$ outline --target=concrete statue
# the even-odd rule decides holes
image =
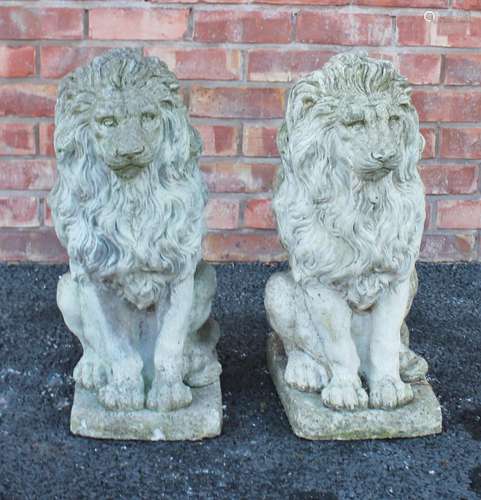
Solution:
[[[190,124],[179,91],[179,82],[163,62],[130,49],[112,50],[65,77],[60,86],[56,110],[55,148],[58,164],[58,179],[49,197],[56,233],[68,252],[71,271],[60,278],[56,299],[67,326],[82,343],[83,354],[74,371],[76,388],[70,428],[75,433],[93,437],[154,440],[198,439],[220,434],[222,411],[219,378],[221,370],[215,349],[219,336],[218,324],[209,316],[216,287],[215,270],[201,261],[201,242],[204,231],[203,210],[206,200],[206,193],[197,162],[202,147],[199,135]]]
[[[428,363],[409,349],[409,333],[405,321],[417,288],[415,264],[419,251],[425,216],[424,191],[416,166],[425,143],[420,133],[417,113],[411,102],[409,85],[390,62],[368,58],[363,52],[353,51],[334,56],[323,68],[298,81],[290,91],[285,119],[277,137],[282,163],[273,201],[280,238],[289,255],[290,270],[274,274],[267,283],[264,300],[269,321],[274,331],[268,340],[268,360],[270,370],[294,432],[302,437],[314,439],[355,439],[412,436],[441,432],[440,407],[425,377]]]

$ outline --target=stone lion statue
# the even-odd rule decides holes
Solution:
[[[419,251],[425,216],[424,191],[416,166],[425,143],[419,132],[418,116],[410,100],[410,87],[390,62],[371,59],[361,52],[348,52],[333,57],[323,68],[298,81],[290,93],[284,122],[278,134],[278,143],[282,164],[273,200],[280,238],[289,255],[290,271],[274,274],[267,283],[265,305],[271,325],[282,340],[288,359],[284,377],[288,385],[301,391],[320,392],[323,404],[336,410],[354,410],[368,407],[390,409],[406,404],[414,397],[410,382],[423,378],[427,370],[427,363],[408,348],[408,329],[404,322],[417,288],[415,264]],[[369,388],[369,397],[362,385],[360,375],[365,379]]]
[[[219,334],[218,324],[209,317],[216,284],[215,269],[201,262],[201,240],[204,232],[203,211],[206,193],[197,163],[201,148],[200,138],[189,122],[175,75],[157,58],[144,58],[137,50],[119,49],[97,58],[68,76],[61,83],[56,109],[55,147],[58,163],[58,179],[49,197],[56,233],[68,252],[71,270],[58,283],[57,300],[67,326],[81,341],[84,353],[74,370],[75,382],[86,388],[95,390],[102,405],[111,410],[137,410],[145,407],[169,411],[187,406],[193,401],[190,387],[205,386],[218,379],[221,370],[214,350]]]

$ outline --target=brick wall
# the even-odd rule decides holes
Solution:
[[[114,46],[142,46],[146,54],[161,56],[182,80],[189,112],[204,141],[204,155],[201,165],[211,192],[207,215],[210,232],[205,244],[206,257],[212,260],[274,260],[282,257],[270,208],[270,185],[279,162],[274,137],[283,114],[287,90],[294,79],[321,66],[333,54],[352,46],[366,47],[372,55],[391,59],[414,84],[413,98],[419,112],[427,144],[421,169],[428,193],[428,217],[422,255],[425,260],[480,260],[481,204],[479,170],[481,155],[481,0],[267,0],[224,1],[56,0],[2,1],[0,5],[0,260],[56,261],[65,258],[53,232],[45,197],[55,178],[52,138],[57,79],[96,55]]]

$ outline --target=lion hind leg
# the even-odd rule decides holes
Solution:
[[[303,336],[296,326],[295,301],[294,297],[295,284],[289,272],[280,272],[274,274],[267,282],[265,294],[265,306],[269,322],[274,331],[280,336],[288,359],[284,376],[286,383],[293,388],[305,392],[320,392],[328,381],[328,374],[321,360],[312,356],[309,347],[315,340],[315,334],[311,332],[311,340],[306,339],[306,331]]]
[[[210,317],[203,326],[197,331],[192,334],[184,353],[184,382],[191,387],[202,387],[213,383],[218,380],[222,370],[220,363],[218,361],[216,350],[216,345],[220,335],[220,328],[217,322]]]
[[[409,331],[405,321],[401,328],[401,340],[402,338],[400,353],[400,373],[402,381],[410,383],[420,381],[424,379],[428,371],[428,365],[425,359],[421,356],[417,354],[409,348]]]
[[[86,343],[86,340],[83,335],[83,328],[79,300],[79,291],[77,283],[72,278],[70,273],[65,273],[59,280],[57,287],[57,304],[63,316],[64,321],[69,329],[73,333],[78,337],[83,347]]]
[[[409,348],[409,338],[410,336],[409,329],[405,321],[404,321],[401,327],[400,368],[401,379],[405,382],[409,383],[423,380],[428,372],[428,365],[425,359],[421,356],[417,354]],[[406,316],[408,314],[417,291],[418,287],[418,278],[415,268],[411,274],[410,281],[409,299],[406,312]]]
[[[191,387],[202,387],[218,381],[222,369],[217,357],[216,346],[220,336],[220,329],[218,323],[210,316],[212,303],[216,287],[216,276],[214,267],[202,262],[197,267],[194,279],[194,295],[190,332],[185,342],[184,351],[184,382]]]

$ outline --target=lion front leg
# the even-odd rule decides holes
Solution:
[[[360,365],[360,360],[351,333],[352,312],[347,303],[339,293],[320,284],[316,283],[304,287],[298,286],[296,290],[296,308],[297,314],[296,327],[299,337],[311,338],[314,334],[318,341],[316,345],[322,346],[330,378],[329,382],[322,391],[321,395],[323,403],[330,408],[338,410],[353,410],[367,407],[368,399],[366,392],[362,387],[358,372]],[[304,330],[304,335],[300,332]]]
[[[81,343],[83,351],[82,357],[78,362],[74,369],[73,376],[77,383],[88,389],[99,390],[107,381],[107,376],[110,370],[109,366],[100,358],[98,353],[100,349],[97,341],[99,336],[94,335],[89,338],[89,329],[85,330],[83,324],[81,310],[79,300],[79,284],[73,280],[70,273],[66,273],[60,278],[57,288],[57,303],[67,326],[72,333],[78,338]]]
[[[295,298],[297,285],[290,272],[277,272],[270,277],[266,285],[264,302],[268,320],[273,329],[281,338],[287,358],[287,363],[284,375],[285,382],[291,387],[303,392],[320,392],[327,382],[327,376],[325,366],[325,361],[319,339],[311,329],[296,329],[296,305]]]
[[[145,395],[142,372],[143,364],[141,357],[133,345],[133,338],[139,330],[138,317],[127,302],[119,297],[112,291],[87,279],[83,279],[78,285],[80,309],[84,336],[89,340],[89,344],[95,347],[95,353],[98,359],[108,367],[107,383],[98,390],[98,399],[107,409],[116,410],[135,410],[144,408]]]
[[[191,311],[193,303],[194,277],[192,275],[182,281],[171,285],[168,309],[158,321],[162,325],[156,341],[154,357],[155,374],[147,400],[147,406],[152,409],[157,409],[167,411],[173,411],[190,405],[192,401],[192,394],[190,388],[183,383],[184,365],[184,345],[189,332]]]
[[[413,392],[411,386],[403,382],[400,375],[400,362],[401,338],[400,333],[409,299],[409,279],[386,291],[374,306],[372,313],[372,329],[370,339],[369,362],[366,372],[370,390],[370,404],[373,408],[392,409],[408,403],[413,399]]]

